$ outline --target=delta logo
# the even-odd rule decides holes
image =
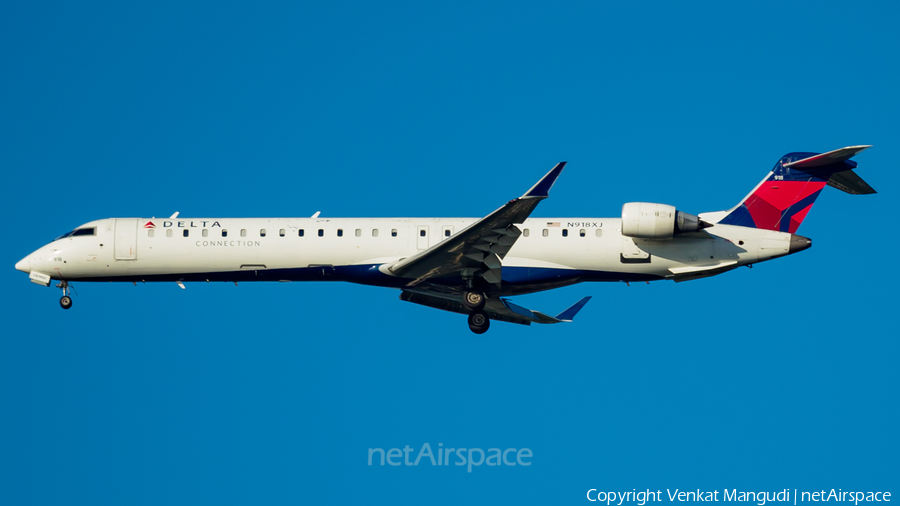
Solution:
[[[152,221],[148,221],[144,226],[145,229],[151,229],[156,228],[156,226]]]

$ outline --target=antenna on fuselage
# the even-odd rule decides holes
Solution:
[[[321,212],[319,211],[318,211],[310,218],[316,219],[314,218],[318,218]]]
[[[179,214],[179,212],[177,211],[172,215],[171,215],[169,219],[176,219]]]

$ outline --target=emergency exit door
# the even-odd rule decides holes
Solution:
[[[428,226],[418,226],[417,235],[417,249],[422,250],[429,248],[429,240],[428,236],[429,228]]]

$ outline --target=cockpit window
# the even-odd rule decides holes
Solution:
[[[76,229],[60,236],[54,240],[58,240],[70,237],[81,236],[92,236],[96,235],[96,230],[95,226],[90,228],[86,228]]]

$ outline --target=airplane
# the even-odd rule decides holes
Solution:
[[[184,290],[184,282],[341,281],[400,289],[400,300],[467,315],[470,330],[479,335],[487,331],[491,320],[527,325],[570,322],[592,297],[585,297],[555,316],[516,305],[508,297],[592,281],[619,282],[686,281],[704,278],[802,251],[811,246],[811,240],[795,233],[825,185],[852,194],[874,194],[874,190],[853,171],[858,165],[849,159],[870,146],[860,144],[824,153],[792,152],[781,157],[770,172],[743,200],[729,210],[692,215],[665,204],[634,202],[624,204],[620,218],[531,218],[532,211],[546,198],[567,162],[560,162],[519,198],[513,199],[483,218],[322,218],[318,212],[310,218],[180,218],[177,212],[167,218],[110,218],[88,222],[41,247],[14,265],[35,283],[46,287],[55,279],[62,290],[61,307],[68,310],[73,304],[69,292],[72,282],[174,282]]]

